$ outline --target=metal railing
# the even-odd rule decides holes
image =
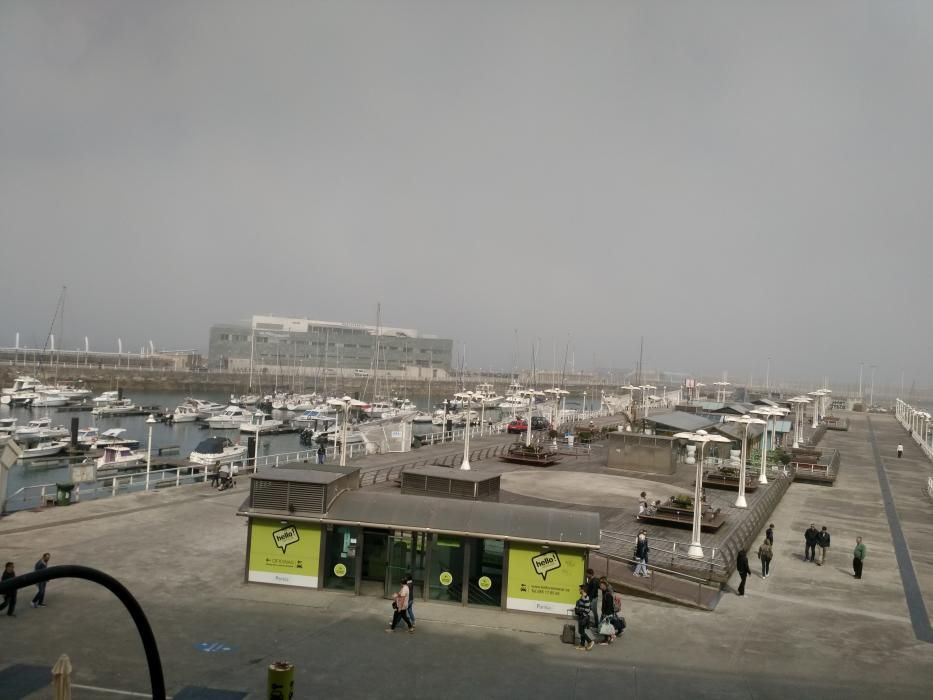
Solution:
[[[710,578],[715,574],[724,575],[726,570],[721,561],[717,558],[718,548],[701,546],[703,557],[689,557],[690,545],[682,542],[660,539],[652,537],[650,541],[649,567],[655,567],[666,564],[666,568],[675,573],[681,573],[695,577],[698,573],[707,572],[704,580]],[[637,537],[633,535],[602,530],[599,552],[610,558],[621,560],[634,565],[635,561],[633,553]]]
[[[933,499],[933,477],[929,477],[927,483],[927,493],[930,498]]]

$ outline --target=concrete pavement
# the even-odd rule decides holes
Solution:
[[[667,698],[685,695],[702,698],[926,698],[933,683],[933,645],[916,639],[881,495],[865,417],[855,414],[851,432],[827,434],[825,443],[843,450],[843,467],[835,487],[793,484],[775,512],[776,538],[772,575],[765,581],[753,575],[744,598],[726,595],[715,612],[703,612],[643,599],[626,598],[624,613],[630,625],[621,643],[583,653],[559,642],[561,619],[434,603],[416,602],[417,633],[383,633],[390,605],[383,599],[242,583],[246,524],[233,513],[247,493],[243,487],[220,494],[202,485],[81,504],[39,513],[19,513],[0,521],[0,559],[16,561],[20,571],[28,570],[43,551],[52,552],[52,563],[77,563],[98,567],[118,577],[139,597],[156,631],[171,695],[190,685],[238,691],[262,698],[267,663],[284,658],[296,663],[297,698],[539,697],[563,698],[606,693],[623,698]],[[0,617],[0,677],[15,664],[50,667],[61,652],[70,653],[79,684],[145,693],[148,684],[140,644],[126,614],[107,592],[80,581],[49,584],[46,609],[29,608],[30,591],[21,591],[17,618]],[[928,610],[933,580],[926,551],[933,505],[912,501],[910,484],[918,477],[917,498],[930,467],[908,457],[890,468],[892,491]],[[803,530],[812,522],[828,526],[834,538],[827,567],[803,563]],[[891,456],[904,434],[890,417],[871,418],[880,453]],[[869,552],[862,581],[851,578],[851,552],[856,534],[864,536]],[[78,689],[75,699],[121,697],[108,692]],[[45,690],[16,696],[0,688],[3,699],[51,697]]]

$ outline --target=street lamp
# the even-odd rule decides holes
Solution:
[[[722,403],[726,403],[726,397],[727,391],[726,387],[731,386],[731,383],[723,380],[723,381],[714,382],[713,385],[717,387],[717,402]]]
[[[146,471],[145,490],[148,492],[150,484],[151,458],[152,434],[153,425],[158,422],[155,418],[153,414],[150,414],[146,421],[148,425],[148,439],[147,454]]]
[[[761,449],[761,456],[759,480],[759,484],[768,484],[766,473],[767,463],[768,439],[767,441],[768,428],[767,421],[774,417],[774,424],[776,429],[776,418],[783,415],[783,410],[769,407],[761,407],[750,411],[752,413],[763,416],[766,424],[763,435]],[[772,446],[773,444],[773,436],[772,438]]]
[[[464,433],[464,451],[463,460],[460,467],[461,470],[470,470],[471,468],[469,461],[469,452],[471,425],[471,408],[473,396],[473,392],[463,392],[457,396],[461,398],[466,402]]]
[[[744,415],[740,417],[731,416],[726,417],[726,421],[739,423],[744,425],[743,435],[739,481],[739,492],[735,504],[737,508],[746,508],[747,504],[745,496],[745,483],[747,448],[747,441],[748,429],[751,424],[765,424],[765,421],[748,415]]]
[[[349,410],[351,406],[364,406],[365,403],[354,399],[347,395],[341,398],[335,398],[328,400],[328,404],[343,410],[343,419],[340,432],[341,436],[340,461],[340,467],[346,466],[349,416]]]
[[[703,471],[703,456],[706,443],[711,442],[730,442],[728,438],[714,434],[709,434],[703,429],[696,432],[685,432],[674,434],[673,438],[679,438],[698,443],[700,448],[700,457],[697,461],[694,502],[693,525],[692,540],[688,552],[688,557],[703,558],[703,550],[701,544],[702,491]]]
[[[798,449],[799,447],[801,439],[803,406],[811,402],[811,399],[805,396],[797,396],[787,400],[788,402],[794,404],[795,412],[794,438],[793,447]]]
[[[811,428],[815,430],[818,426],[818,423],[822,407],[823,398],[826,394],[828,390],[822,389],[810,392],[808,395],[814,397],[813,416]]]
[[[650,398],[649,391],[657,388],[651,385],[644,385],[639,387],[642,391],[642,396],[644,408],[644,413],[643,417],[647,417],[649,408]]]

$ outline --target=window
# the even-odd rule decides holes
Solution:
[[[229,334],[223,333],[225,334],[220,334],[219,339],[222,341],[229,341],[230,339],[230,334]]]

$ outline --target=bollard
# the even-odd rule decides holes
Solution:
[[[267,683],[267,700],[293,700],[294,696],[294,666],[287,662],[273,662],[268,668]]]

